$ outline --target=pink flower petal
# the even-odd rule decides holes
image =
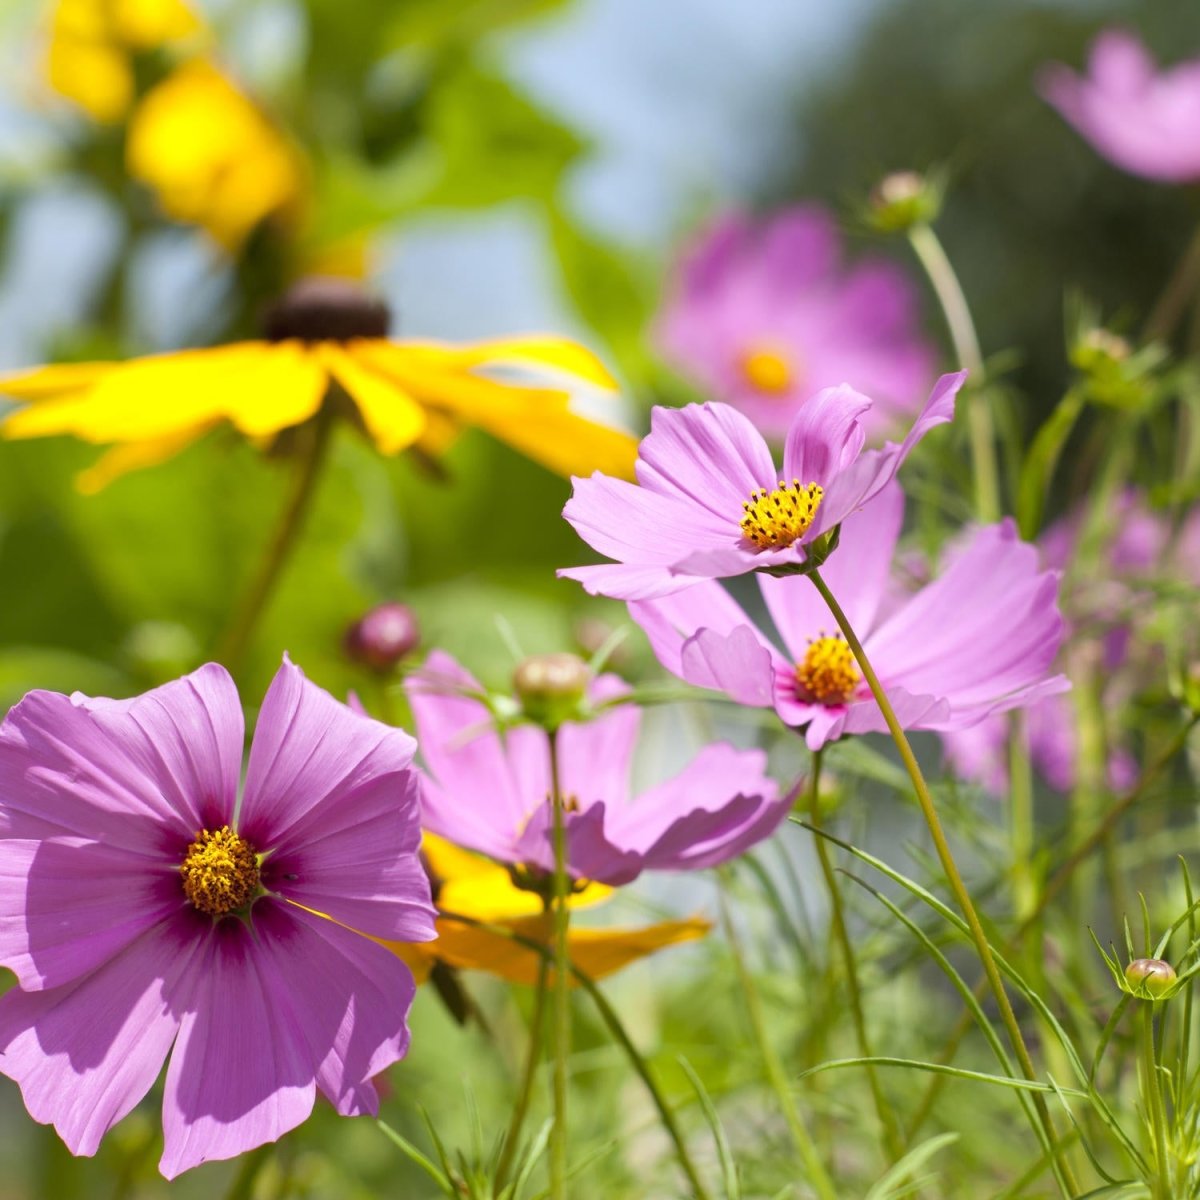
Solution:
[[[290,998],[273,991],[274,981],[245,923],[228,919],[217,922],[201,945],[191,974],[192,994],[167,1071],[163,1107],[164,1149],[159,1168],[168,1180],[205,1161],[228,1159],[279,1137],[308,1118],[314,1102],[316,1067],[290,1009]],[[263,899],[255,908],[275,902]]]
[[[71,837],[43,840],[0,840],[0,961],[17,974],[21,987],[28,991],[56,988],[98,968],[151,928],[185,906],[180,877],[170,866],[118,848]]]
[[[29,1115],[41,1123],[52,1123],[73,1154],[93,1155],[106,1131],[131,1111],[153,1086],[180,1025],[180,1014],[191,1005],[197,922],[191,913],[182,914],[148,931],[97,970],[68,986],[40,992],[9,991],[0,1001],[0,1071],[19,1082]],[[245,1061],[236,1068],[245,1074]]]
[[[315,1065],[317,1085],[343,1116],[378,1112],[378,1098],[370,1079],[403,1057],[410,1041],[406,1018],[416,991],[412,975],[401,960],[377,943],[302,910],[282,905],[262,905],[255,908],[256,952],[268,993],[287,1005],[304,1040],[309,1060]]]
[[[806,402],[791,423],[785,444],[782,478],[789,483],[796,478],[803,486],[814,482],[827,486],[861,454],[865,438],[862,419],[873,405],[869,399],[847,385],[825,389]]]
[[[239,819],[239,832],[260,852],[275,846],[310,815],[318,822],[326,811],[332,812],[359,788],[391,775],[397,788],[404,789],[403,773],[410,768],[416,742],[405,732],[354,712],[312,683],[285,657],[261,707],[250,753],[243,801]]]
[[[236,689],[224,668],[213,663],[131,700],[93,699],[33,691],[9,712],[0,731],[0,794],[4,795],[3,829],[11,836],[75,835],[146,853],[183,847],[202,828],[218,827],[232,820],[244,737],[243,719]]]

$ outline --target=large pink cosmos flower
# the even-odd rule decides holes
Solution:
[[[818,205],[806,205],[784,210],[758,226],[743,214],[728,213],[703,232],[685,255],[657,326],[657,339],[667,358],[714,398],[742,410],[767,436],[782,437],[801,406],[823,389],[850,378],[878,402],[865,419],[869,438],[894,428],[900,416],[916,414],[933,378],[935,352],[918,334],[916,290],[899,266],[879,259],[866,259],[848,269],[842,266],[840,237],[832,214]]]
[[[228,1158],[277,1138],[306,1119],[319,1089],[345,1116],[378,1110],[372,1077],[406,1054],[413,979],[400,959],[354,929],[388,940],[427,941],[435,936],[429,886],[419,860],[419,807],[411,736],[354,713],[312,684],[286,659],[263,702],[238,805],[245,727],[236,687],[224,668],[213,663],[130,701],[33,691],[11,710],[0,729],[0,963],[16,972],[20,986],[0,998],[0,1071],[18,1081],[32,1117],[53,1124],[73,1153],[92,1155],[105,1132],[147,1095],[169,1054],[163,1103],[164,1153],[159,1167],[168,1178],[207,1160]]]
[[[1098,36],[1091,49],[1088,75],[1080,76],[1062,64],[1052,64],[1044,70],[1039,81],[1041,94],[1106,158],[1129,173],[1164,182],[1185,182],[1200,179],[1200,60],[1191,60],[1161,72],[1140,41],[1131,33],[1111,29]]]
[[[904,498],[897,483],[887,486],[865,511],[846,519],[842,546],[822,569],[822,575],[859,636],[903,727],[941,730],[967,727],[991,714],[1023,705],[1068,687],[1065,679],[1047,674],[1062,638],[1063,622],[1056,606],[1057,574],[1038,570],[1036,550],[1020,541],[1011,522],[979,529],[944,574],[886,617],[880,617],[893,553],[903,520]],[[774,708],[786,725],[805,728],[808,747],[814,750],[843,735],[886,731],[886,725],[826,604],[809,579],[759,575],[758,585],[784,649],[777,647],[718,583],[709,581],[660,599],[629,603],[630,614],[645,631],[661,664],[693,685],[722,690],[741,704]]]
[[[864,419],[873,402],[846,385],[824,390],[802,407],[788,429],[781,472],[777,470],[765,440],[746,417],[727,405],[713,403],[652,411],[651,431],[639,445],[636,485],[597,473],[586,479],[575,478],[573,495],[563,514],[587,543],[617,563],[560,570],[559,575],[580,581],[589,592],[629,600],[665,596],[705,579],[722,578],[759,570],[802,566],[811,541],[831,531],[885,488],[916,443],[932,428],[953,418],[955,396],[967,375],[961,372],[942,376],[903,443],[864,452]]]
[[[566,802],[567,865],[571,876],[616,886],[630,882],[644,870],[693,870],[724,863],[771,834],[785,817],[792,803],[765,773],[765,754],[758,750],[739,751],[726,744],[709,745],[677,776],[631,799],[629,781],[631,760],[640,725],[640,709],[624,702],[590,721],[563,724],[558,731],[561,788]],[[499,735],[478,695],[481,686],[447,654],[432,653],[423,672],[406,683],[426,769],[422,784],[423,825],[428,831],[497,860],[551,873],[554,869],[549,742],[545,730],[525,724]],[[628,689],[616,677],[602,676],[591,685],[592,702],[615,698]]]

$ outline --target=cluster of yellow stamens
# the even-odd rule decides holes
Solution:
[[[790,356],[769,343],[751,345],[739,357],[739,367],[746,382],[755,390],[768,396],[779,396],[791,390],[794,377],[793,365]]]
[[[786,548],[799,539],[811,525],[824,493],[823,488],[814,482],[804,486],[794,478],[790,487],[781,479],[776,490],[759,489],[751,493],[751,499],[743,504],[745,514],[739,523],[745,538],[761,550]]]
[[[802,700],[828,705],[842,704],[849,700],[862,678],[849,647],[841,637],[823,635],[815,639],[810,639],[803,661],[796,665],[795,672],[799,695]]]
[[[215,830],[201,831],[189,846],[180,867],[183,890],[187,898],[198,910],[214,917],[220,917],[243,908],[258,894],[260,879],[258,856],[248,842],[227,825]]]

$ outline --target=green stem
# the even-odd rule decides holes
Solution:
[[[517,1099],[506,1134],[501,1155],[496,1170],[495,1181],[496,1191],[500,1192],[508,1176],[531,1100],[533,1083],[537,1070],[549,971],[549,963],[543,956],[539,961],[532,1012],[530,1017],[527,1054]]]
[[[610,1032],[626,1054],[635,1070],[646,1086],[658,1111],[664,1127],[674,1146],[678,1160],[692,1187],[696,1200],[710,1200],[710,1194],[701,1181],[673,1113],[650,1070],[649,1065],[637,1050],[615,1011],[604,996],[595,980],[573,963],[568,963],[570,972],[592,1000]],[[447,910],[442,917],[506,938],[538,955],[546,963],[553,961],[553,953],[543,944],[504,927]]]
[[[767,1031],[760,998],[733,927],[723,889],[719,894],[722,927],[731,950],[748,1014],[769,1080],[778,1098],[797,1150],[808,1174],[808,1179],[822,1200],[837,1200],[837,1192],[819,1157],[815,1144],[801,1120],[795,1105],[789,1084]]]
[[[239,602],[218,646],[216,657],[236,676],[239,672],[251,639],[293,550],[315,491],[331,437],[333,418],[327,405],[303,432],[307,435],[307,444],[302,451],[292,489],[256,574]]]
[[[553,1083],[554,1119],[550,1148],[550,1193],[554,1200],[563,1200],[566,1195],[567,1161],[568,1062],[571,1048],[569,993],[569,976],[570,965],[568,934],[570,914],[567,902],[569,891],[564,802],[560,784],[558,731],[549,732],[549,741],[554,864],[553,887],[554,959],[553,1000],[553,1036],[554,1060]]]
[[[1170,1178],[1167,1145],[1166,1113],[1159,1076],[1154,1034],[1154,1003],[1149,1001],[1141,1001],[1140,1026],[1140,1061],[1143,1084],[1143,1100],[1153,1136],[1155,1168],[1151,1191],[1156,1200],[1171,1200]]]
[[[1037,890],[1032,864],[1035,836],[1034,794],[1031,764],[1026,733],[1024,714],[1014,711],[1009,718],[1010,834],[1014,917],[1021,922],[1036,908]]]
[[[809,821],[818,836],[814,839],[823,877],[829,894],[832,932],[842,958],[853,1023],[860,1057],[866,1059],[865,1069],[881,1129],[885,1155],[893,1163],[904,1155],[902,1135],[894,1113],[884,1094],[874,1064],[870,1061],[874,1056],[867,1031],[854,951],[846,923],[843,899],[827,842],[819,833],[821,826],[819,788],[823,751],[813,752],[808,801]]]
[[[1159,776],[1184,748],[1193,728],[1200,722],[1200,717],[1194,717],[1180,729],[1151,765],[1145,769],[1135,785],[1109,808],[1098,824],[1049,877],[1033,910],[1004,944],[1003,953],[1009,955],[1041,918],[1050,905],[1070,882],[1079,866],[1106,841],[1124,814],[1142,798]],[[930,1114],[947,1076],[938,1074],[933,1077],[907,1130],[907,1141],[913,1142]],[[946,1066],[952,1062],[963,1039],[974,1021],[970,1009],[965,1009],[937,1059],[938,1063]],[[981,999],[987,988],[987,979],[983,976],[974,987],[974,998]]]
[[[809,577],[828,606],[849,646],[880,709],[908,774],[943,870],[966,922],[1015,1054],[1026,1078],[1036,1082],[1037,1074],[976,909],[960,873],[945,835],[931,795],[907,738],[853,628],[817,570],[813,570]],[[1063,1196],[1070,1197],[1077,1191],[1068,1162],[1062,1158],[1056,1131],[1043,1095],[1034,1092],[1033,1099],[1042,1133],[1052,1154],[1051,1164]]]
[[[994,429],[984,386],[985,368],[979,341],[963,290],[951,263],[933,228],[925,223],[918,223],[909,230],[909,241],[929,279],[944,315],[959,365],[969,372],[969,392],[966,412],[974,475],[976,516],[983,522],[999,521],[1002,512]]]
[[[1200,227],[1192,237],[1184,254],[1146,320],[1143,330],[1143,341],[1168,341],[1178,325],[1188,304],[1200,282]]]

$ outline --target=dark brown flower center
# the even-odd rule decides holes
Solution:
[[[297,339],[304,341],[346,341],[358,338],[382,338],[387,336],[390,323],[390,310],[383,301],[370,297],[356,283],[335,277],[311,276],[299,281],[266,310],[262,323],[263,335],[270,341]]]

